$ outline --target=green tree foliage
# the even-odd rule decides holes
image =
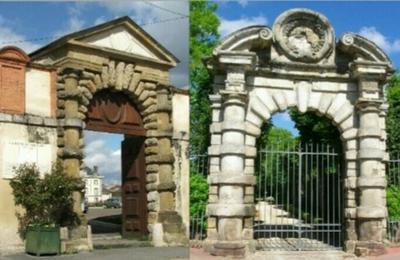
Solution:
[[[208,196],[208,185],[206,177],[199,174],[191,174],[190,179],[190,215],[193,216],[198,216],[204,213],[206,208]]]
[[[259,153],[256,159],[256,173],[258,186],[256,184],[256,197],[262,199],[266,197],[275,197],[279,194],[272,194],[271,192],[276,184],[277,185],[287,183],[287,176],[286,171],[288,171],[288,167],[283,167],[287,164],[292,166],[296,165],[292,161],[298,159],[292,156],[289,158],[286,154],[282,154],[275,152],[271,153],[267,151],[287,150],[289,147],[293,148],[297,142],[296,137],[289,131],[285,129],[276,127],[268,127],[264,126],[265,130],[259,138],[258,149]]]
[[[387,101],[389,106],[387,115],[386,119],[387,135],[387,147],[388,151],[392,154],[399,154],[400,150],[400,74],[395,74],[390,80],[387,89]],[[396,220],[400,219],[400,183],[398,182],[399,174],[399,170],[397,166],[393,167],[388,167],[388,170],[387,174],[388,178],[387,199],[387,204],[389,216],[390,219]]]
[[[388,137],[387,140],[387,147],[390,152],[400,152],[400,74],[395,74],[391,79],[388,85],[387,92],[387,101],[389,106],[386,120]]]
[[[205,153],[209,144],[209,127],[211,120],[210,112],[209,96],[212,92],[211,78],[203,62],[204,58],[211,56],[212,51],[217,44],[219,39],[218,27],[220,23],[218,17],[215,13],[217,8],[217,4],[204,1],[194,1],[190,3],[190,86],[190,105],[191,109],[190,114],[190,135],[191,133],[190,149],[192,154],[201,154]]]
[[[12,187],[15,200],[15,204],[23,207],[25,212],[17,216],[20,223],[20,233],[23,238],[25,236],[26,228],[30,225],[57,225],[68,226],[78,224],[79,220],[72,208],[73,204],[72,192],[77,191],[82,191],[84,185],[81,179],[67,176],[63,171],[62,164],[59,162],[53,165],[51,173],[46,175],[42,179],[38,168],[33,164],[24,164],[15,169],[16,177],[10,181],[10,186]]]
[[[333,125],[331,120],[323,116],[319,116],[314,112],[310,112],[300,113],[297,109],[292,108],[289,113],[297,128],[299,132],[299,136],[302,143],[321,143],[328,144],[335,148],[336,151],[340,152],[342,151],[341,146],[340,133],[337,127]]]
[[[392,185],[387,188],[387,203],[389,218],[395,220],[399,220],[400,218],[400,187],[396,185]]]

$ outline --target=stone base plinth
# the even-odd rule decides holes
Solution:
[[[255,251],[254,240],[246,241],[248,240],[238,241],[224,241],[212,240],[206,239],[202,245],[204,250],[210,254],[215,256],[219,256],[235,258],[241,258],[245,257],[247,253],[252,253]]]
[[[244,257],[246,252],[246,247],[244,243],[240,242],[218,242],[214,244],[213,248],[210,252],[211,255],[220,256],[238,257],[239,258]]]
[[[60,231],[61,249],[61,253],[64,254],[79,253],[77,252],[92,251],[93,249],[91,227],[90,225],[86,226],[81,226],[72,228],[62,227]]]
[[[372,256],[376,256],[381,255],[386,253],[386,249],[383,243],[381,243],[374,241],[358,241],[355,248],[355,254],[359,257]]]

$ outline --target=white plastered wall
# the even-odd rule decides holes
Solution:
[[[176,198],[175,198],[177,210],[180,214],[187,229],[187,233],[189,230],[189,167],[188,153],[189,145],[189,96],[185,94],[174,93],[172,100],[173,112],[172,118],[173,124],[173,135],[174,143],[173,147],[175,160],[174,167],[174,174],[176,185],[177,185]]]
[[[40,70],[32,68],[27,68],[26,72],[25,101],[25,110],[27,114],[49,117],[51,116],[51,73],[47,71]]]
[[[14,199],[12,194],[12,190],[9,184],[8,172],[11,165],[9,160],[12,156],[16,161],[31,157],[33,154],[26,154],[26,151],[34,149],[38,146],[40,151],[37,154],[37,158],[41,165],[49,171],[51,164],[56,159],[57,147],[57,133],[55,128],[26,126],[26,125],[11,123],[0,123],[0,231],[0,254],[4,254],[18,252],[23,250],[23,245],[18,233],[18,221],[16,215],[17,209],[14,203]],[[41,136],[40,141],[33,140],[37,133]],[[18,146],[23,147],[18,151]]]

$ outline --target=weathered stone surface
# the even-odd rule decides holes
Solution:
[[[214,204],[216,205],[209,204],[208,207],[208,214],[212,216],[238,217],[245,216],[253,216],[255,212],[255,209],[253,205],[249,206],[250,205],[238,204]]]
[[[262,125],[276,112],[295,106],[300,112],[314,111],[319,115],[329,118],[340,133],[344,149],[346,170],[344,176],[345,196],[344,210],[348,233],[345,243],[347,251],[361,250],[362,246],[355,247],[360,240],[380,242],[378,234],[382,234],[383,227],[375,224],[384,222],[385,185],[383,161],[387,156],[384,143],[386,139],[381,95],[383,83],[391,69],[391,63],[387,56],[374,44],[363,38],[352,34],[344,34],[337,47],[331,26],[325,17],[310,10],[298,9],[286,12],[278,18],[273,27],[270,37],[276,40],[260,41],[262,26],[242,29],[228,37],[215,49],[208,65],[214,73],[214,93],[209,96],[212,106],[211,145],[208,151],[210,160],[209,175],[210,192],[209,197],[208,213],[215,221],[208,230],[211,253],[217,243],[233,243],[237,240],[251,239],[252,233],[250,224],[245,227],[241,226],[251,210],[246,208],[246,203],[252,204],[254,192],[252,180],[244,173],[254,173],[254,164],[249,163],[248,159],[254,159],[257,153],[254,147]],[[336,63],[343,58],[338,54],[349,57],[360,57],[351,64],[345,62],[341,64]],[[257,69],[252,62],[253,56],[258,58]],[[268,57],[259,54],[267,47]],[[230,254],[221,249],[222,255]]]
[[[208,181],[210,185],[213,184],[239,184],[246,185],[244,184],[250,185],[254,185],[256,180],[256,176],[249,175],[237,174],[231,172],[229,173],[224,173],[210,174],[208,177]]]

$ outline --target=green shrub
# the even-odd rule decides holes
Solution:
[[[191,174],[190,179],[190,215],[193,216],[199,215],[203,212],[205,212],[206,207],[208,199],[208,185],[206,177],[202,175],[196,174]]]
[[[84,184],[80,178],[74,178],[64,174],[61,163],[57,162],[53,166],[50,174],[45,174],[43,179],[36,165],[32,164],[24,164],[14,169],[16,176],[10,181],[16,205],[20,206],[26,211],[21,214],[17,214],[20,224],[19,231],[21,236],[25,237],[26,228],[30,225],[55,226],[53,225],[69,226],[79,224],[79,218],[73,210],[73,192],[81,192],[84,188]]]
[[[396,220],[400,219],[400,187],[392,185],[387,188],[387,205],[388,209],[389,219],[396,219]]]

